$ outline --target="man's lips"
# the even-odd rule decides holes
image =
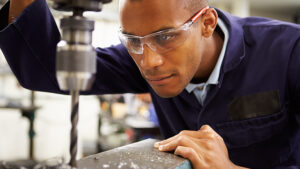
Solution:
[[[169,78],[170,77],[174,75],[169,75],[167,76],[163,76],[157,77],[159,76],[155,77],[150,77],[152,76],[146,77],[147,80],[152,81],[158,81]]]
[[[170,79],[174,76],[172,73],[171,75],[155,77],[146,77],[146,81],[147,79],[151,84],[156,85],[161,85],[167,83],[169,80]]]

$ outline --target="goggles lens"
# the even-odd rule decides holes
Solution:
[[[145,44],[154,51],[159,53],[163,53],[175,48],[182,44],[188,37],[190,32],[188,29],[184,28],[180,29],[177,29],[165,31],[163,31],[148,35],[144,37],[139,37],[130,35],[122,34],[121,32],[120,37],[121,43],[127,48],[130,53],[139,54],[143,54],[143,49]]]
[[[127,48],[128,52],[135,54],[143,54],[144,50],[144,45],[146,45],[153,51],[161,54],[169,51],[179,46],[189,37],[190,33],[190,26],[210,7],[206,7],[200,11],[189,21],[183,25],[178,28],[175,28],[161,31],[150,34],[143,37],[136,36],[134,35],[125,34],[121,32],[119,33],[119,37],[122,44]]]

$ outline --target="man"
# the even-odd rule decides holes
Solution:
[[[123,44],[105,49],[97,49],[98,57],[97,79],[90,93],[98,94],[109,93],[121,93],[132,92],[137,93],[150,92],[153,100],[163,135],[169,138],[154,145],[161,151],[171,151],[190,160],[194,168],[243,168],[239,166],[254,168],[300,168],[300,75],[300,27],[296,25],[262,18],[239,18],[222,11],[212,8],[207,8],[207,0],[121,0],[120,7],[121,28],[122,32],[120,38]],[[37,90],[60,93],[55,76],[55,53],[56,45],[59,40],[59,32],[44,0],[27,1],[21,0],[11,0],[0,12],[0,46],[8,62],[19,81],[24,87]],[[7,23],[8,17],[13,24]]]

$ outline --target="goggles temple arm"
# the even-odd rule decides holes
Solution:
[[[193,23],[197,21],[197,19],[209,9],[209,6],[206,6],[206,7],[199,11],[191,20]]]

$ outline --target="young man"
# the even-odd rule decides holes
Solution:
[[[154,145],[161,151],[171,151],[190,160],[194,168],[243,168],[239,166],[254,168],[283,168],[300,167],[300,54],[300,27],[296,25],[262,18],[239,18],[217,9],[207,7],[207,0],[120,0],[120,13],[122,34],[119,36],[123,44],[105,49],[97,48],[98,56],[96,81],[90,93],[96,94],[111,93],[125,93],[132,92],[137,93],[150,92],[152,97],[160,124],[162,133],[168,139]],[[59,40],[59,33],[55,23],[44,0],[13,0],[0,11],[0,46],[8,62],[19,81],[24,87],[36,90],[60,93],[55,75],[55,61],[56,45]],[[8,24],[7,17],[12,23]]]

